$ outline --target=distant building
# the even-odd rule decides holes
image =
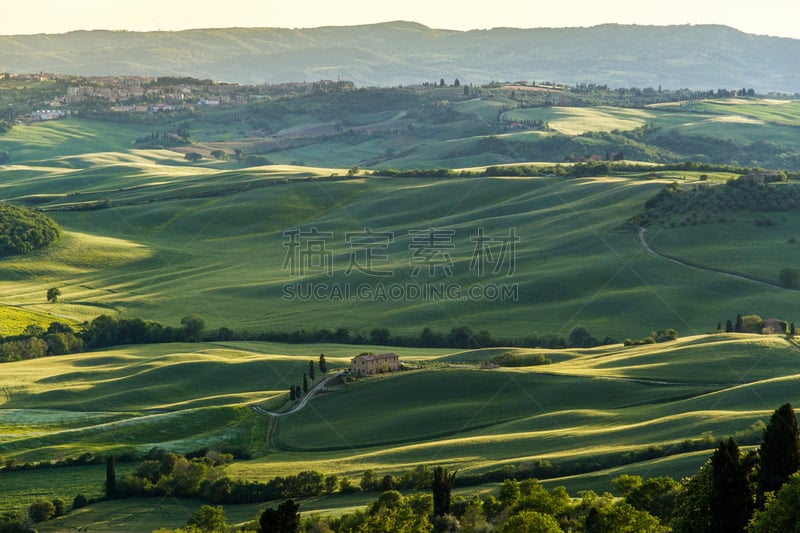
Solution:
[[[393,353],[388,353],[384,354],[376,354],[360,355],[351,359],[350,371],[355,374],[365,376],[379,373],[396,371],[399,367],[399,356]]]

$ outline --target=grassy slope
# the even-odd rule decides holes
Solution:
[[[167,152],[138,152],[127,155],[105,154],[68,158],[73,169],[64,170],[51,161],[45,186],[25,170],[9,173],[9,191],[19,197],[51,191],[61,195],[53,203],[110,198],[117,208],[95,211],[53,213],[67,231],[67,237],[50,249],[27,257],[0,261],[0,301],[23,305],[26,309],[85,320],[103,311],[137,315],[172,324],[189,311],[201,314],[211,327],[246,327],[257,330],[347,326],[352,332],[387,325],[395,332],[418,332],[425,324],[445,332],[459,323],[516,338],[532,332],[566,334],[575,323],[586,325],[597,336],[638,337],[657,327],[674,326],[684,333],[705,331],[737,309],[751,310],[768,295],[772,314],[792,320],[792,294],[681,267],[645,254],[634,233],[622,227],[662,185],[659,181],[621,178],[562,180],[556,178],[417,180],[371,178],[347,181],[302,181],[309,177],[325,177],[331,170],[271,167],[241,171],[185,166]],[[388,301],[377,296],[346,301],[282,301],[282,288],[291,283],[366,285],[373,292],[382,284],[423,282],[470,284],[517,284],[519,301]],[[314,227],[334,234],[327,244],[334,266],[332,278],[314,272],[295,277],[283,269],[286,252],[284,230]],[[411,278],[410,230],[437,228],[453,232],[454,277]],[[345,233],[365,229],[394,232],[394,241],[379,268],[395,273],[390,280],[345,272],[353,249],[345,243]],[[481,278],[470,266],[475,244],[469,241],[481,227],[488,236],[500,237],[513,228],[519,237],[515,271]],[[703,240],[726,228],[711,225],[685,232],[702,247]],[[770,262],[790,264],[792,250],[762,242],[760,246],[771,246]],[[44,304],[43,295],[49,286],[60,286],[63,299],[56,305]],[[745,251],[737,263],[749,264],[756,254]],[[712,309],[696,305],[698,300],[717,302]],[[267,185],[287,179],[301,182]],[[66,193],[78,189],[80,200]]]
[[[730,435],[757,439],[757,423],[766,421],[773,408],[786,401],[797,403],[796,347],[779,338],[739,334],[722,334],[681,339],[673,343],[626,348],[615,346],[585,350],[564,350],[552,365],[511,369],[480,370],[457,362],[482,359],[489,353],[397,349],[403,360],[428,363],[426,369],[354,382],[313,400],[306,409],[279,420],[271,445],[267,445],[267,422],[245,408],[256,403],[275,408],[285,401],[285,383],[297,381],[320,351],[326,353],[331,366],[343,366],[354,352],[380,348],[327,345],[287,346],[265,343],[240,343],[130,347],[49,359],[46,367],[35,361],[5,364],[0,386],[4,393],[0,454],[22,460],[135,448],[144,451],[155,445],[187,450],[223,444],[261,449],[259,458],[231,465],[231,475],[262,480],[311,468],[357,479],[367,467],[382,473],[403,471],[421,463],[448,465],[467,475],[496,469],[502,465],[596,459],[602,470],[602,456],[706,438],[711,448],[714,439]],[[708,453],[694,453],[555,481],[576,491],[584,481],[592,488],[607,489],[609,479],[626,471],[650,475],[687,475],[707,458]],[[15,494],[16,481],[3,484]],[[67,492],[85,489],[70,485]]]

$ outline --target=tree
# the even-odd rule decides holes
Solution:
[[[791,267],[789,267],[781,270],[779,274],[779,281],[780,285],[786,288],[792,289],[796,289],[800,288],[800,269]]]
[[[46,500],[38,500],[28,507],[28,516],[32,522],[44,522],[54,517],[56,510],[53,502]]]
[[[743,332],[743,323],[741,314],[737,314],[736,322],[735,324],[734,331],[737,332]]]
[[[312,381],[316,380],[315,379],[315,368],[314,361],[312,360],[310,361],[309,362],[309,376]]]
[[[106,498],[111,499],[115,498],[116,494],[116,486],[115,463],[115,459],[113,455],[109,456],[106,462],[106,475],[105,490]]]
[[[204,320],[199,316],[195,314],[191,314],[183,317],[181,323],[186,340],[192,342],[198,341],[205,326]]]
[[[203,532],[216,532],[225,531],[228,527],[226,517],[222,506],[218,506],[214,507],[209,505],[203,505],[188,520],[187,525],[191,526],[195,526]]]
[[[6,151],[0,151],[0,164],[4,165],[5,164],[9,163],[11,159],[10,153]]]
[[[794,473],[789,479],[772,498],[767,498],[764,509],[756,512],[749,526],[749,531],[756,533],[781,533],[800,530],[800,491],[800,474]]]
[[[337,475],[332,474],[327,476],[326,476],[324,481],[325,485],[325,489],[328,494],[335,493],[339,486],[339,480]]]
[[[319,359],[319,367],[320,371],[323,375],[327,373],[327,365],[324,354],[320,354]]]
[[[730,436],[726,441],[722,441],[712,456],[711,461],[712,474],[710,500],[711,527],[716,531],[737,532],[743,531],[752,513],[752,498],[748,487],[747,474],[741,462],[738,443]]]
[[[595,341],[592,337],[587,328],[577,325],[571,329],[568,339],[570,347],[590,347],[596,345]]]
[[[461,84],[459,79],[457,77],[454,81],[454,87],[460,87]]]
[[[290,400],[293,401],[296,399],[295,393],[295,389],[293,385],[291,386],[290,387]]]
[[[763,432],[763,436],[759,451],[760,459],[760,469],[758,475],[758,497],[759,507],[763,507],[765,494],[769,492],[778,491],[791,475],[800,470],[800,433],[796,416],[791,404],[787,403],[775,410]]]
[[[227,155],[225,151],[223,150],[217,149],[210,152],[210,155],[214,158],[218,160],[225,160],[227,159]]]
[[[449,474],[445,468],[438,466],[434,468],[432,488],[434,505],[434,516],[441,516],[450,514],[451,497],[451,493],[453,486],[456,472]]]
[[[298,533],[300,524],[299,505],[290,499],[280,504],[275,510],[271,509],[266,509],[262,514],[259,520],[259,533]]]
[[[51,303],[56,303],[61,293],[60,289],[55,287],[54,287],[47,289],[47,301]]]
[[[728,332],[732,332],[734,331],[734,327],[730,319],[729,318],[726,322],[726,326],[725,331]]]
[[[78,493],[73,499],[72,508],[73,510],[78,509],[84,507],[88,504],[88,500],[82,493]]]
[[[682,488],[677,497],[675,511],[672,518],[672,525],[675,533],[713,533],[711,522],[710,498],[712,478],[711,462],[707,461],[692,478],[685,479],[681,482]]]
[[[191,162],[195,162],[200,160],[204,157],[202,155],[196,152],[190,152],[185,154],[184,159]]]
[[[559,533],[563,531],[554,517],[535,511],[523,511],[518,514],[510,518],[500,530],[501,533]]]
[[[369,332],[370,343],[377,345],[388,345],[390,338],[390,332],[388,328],[375,328]]]
[[[303,378],[303,392],[307,394],[309,389],[307,375],[304,373]]]

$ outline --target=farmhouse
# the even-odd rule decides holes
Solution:
[[[350,371],[355,374],[365,376],[379,373],[396,371],[399,367],[399,360],[398,355],[390,352],[385,354],[362,354],[351,359]]]

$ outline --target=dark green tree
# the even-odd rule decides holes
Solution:
[[[576,325],[571,330],[568,337],[568,342],[570,347],[590,347],[596,344],[589,331],[584,326]]]
[[[191,314],[183,317],[181,320],[181,324],[183,327],[183,332],[186,340],[192,342],[199,341],[205,325],[204,320],[199,316],[195,314]]]
[[[735,324],[734,331],[737,332],[743,332],[743,322],[741,314],[737,314],[736,322]]]
[[[602,524],[602,520],[599,512],[596,507],[592,507],[587,514],[584,521],[584,529],[585,533],[603,533]]]
[[[106,473],[105,492],[106,498],[111,499],[116,498],[116,484],[115,463],[115,459],[113,455],[107,458],[106,465]]]
[[[78,509],[84,507],[88,504],[88,500],[82,493],[78,493],[74,498],[72,504],[72,509]]]
[[[185,154],[184,158],[187,160],[191,162],[195,162],[200,160],[204,157],[202,155],[196,152],[190,152],[186,154]]]
[[[315,379],[315,368],[314,361],[312,360],[310,361],[309,362],[309,376],[312,381],[316,380]]]
[[[732,332],[734,331],[734,327],[730,319],[729,318],[726,322],[726,326],[725,331],[728,332]]]
[[[213,533],[227,530],[227,520],[222,506],[217,506],[203,505],[188,520],[187,525],[194,526],[204,532]]]
[[[298,533],[300,525],[299,505],[290,499],[282,503],[275,509],[266,509],[261,515],[259,522],[259,533]]]
[[[374,328],[369,334],[369,338],[371,343],[377,345],[388,345],[390,340],[390,332],[388,328]]]
[[[434,508],[434,516],[442,516],[450,514],[451,498],[451,493],[453,486],[456,472],[449,474],[447,470],[440,466],[434,467],[432,488]]]
[[[293,385],[291,386],[290,387],[290,401],[294,401],[296,398],[295,393],[295,389]]]
[[[711,459],[712,474],[710,500],[710,514],[712,528],[716,531],[733,533],[744,531],[753,510],[753,500],[748,486],[747,473],[741,462],[738,443],[731,437],[721,442]]]
[[[303,392],[306,393],[307,393],[309,389],[308,384],[307,376],[304,372],[303,379]]]
[[[28,509],[28,515],[31,521],[35,523],[38,522],[43,522],[49,520],[55,516],[55,505],[50,501],[42,499],[43,500],[38,500],[30,505]]]
[[[760,458],[760,467],[758,475],[758,499],[759,507],[763,507],[766,492],[778,491],[791,475],[800,469],[800,433],[796,416],[791,404],[787,403],[775,410],[764,430],[759,452]]]
[[[323,375],[327,373],[327,365],[324,354],[320,354],[319,359],[319,367],[320,371]]]
[[[61,293],[60,289],[53,287],[54,288],[49,288],[47,291],[47,301],[51,303],[56,303]]]

